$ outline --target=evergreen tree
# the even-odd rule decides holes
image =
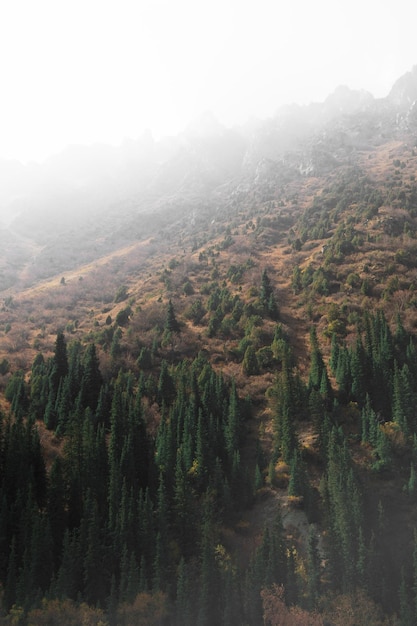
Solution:
[[[193,626],[194,624],[193,614],[191,605],[192,601],[191,594],[191,583],[188,572],[188,568],[183,557],[182,557],[178,566],[176,596],[176,624],[179,626]]]
[[[267,310],[270,298],[273,294],[273,290],[270,279],[267,273],[266,269],[264,269],[261,276],[260,296],[260,300],[263,307]]]
[[[177,320],[171,298],[168,303],[167,310],[166,319],[164,328],[165,332],[169,334],[176,333],[180,333],[180,325]]]
[[[317,532],[315,526],[310,524],[307,545],[307,591],[309,607],[310,609],[314,609],[319,598],[320,590],[320,564],[321,560],[318,548]]]
[[[242,364],[242,368],[245,375],[250,376],[259,374],[259,365],[257,357],[254,349],[252,345],[248,345],[245,352]]]
[[[55,367],[56,377],[56,385],[55,390],[57,390],[60,380],[64,378],[68,373],[68,363],[67,346],[66,342],[65,337],[62,331],[58,331],[55,343],[55,347],[54,351],[53,362]]]
[[[61,557],[63,541],[66,526],[65,495],[66,487],[63,474],[62,461],[59,455],[54,461],[50,470],[47,497],[47,505],[48,519],[51,525],[51,531],[53,543],[53,550],[55,566],[57,566]]]
[[[414,623],[417,623],[417,529],[414,527],[413,536],[413,553],[412,570],[413,574],[412,595],[412,612],[414,620]]]
[[[406,582],[405,577],[405,572],[403,566],[401,569],[401,577],[399,591],[399,620],[400,626],[413,626],[415,623],[413,618],[412,611],[409,601]]]
[[[240,425],[239,402],[236,390],[235,382],[233,380],[230,396],[227,420],[225,423],[225,443],[229,458],[230,460],[232,457],[234,452],[239,449]]]
[[[176,393],[176,389],[175,385],[174,380],[169,371],[167,360],[163,360],[161,364],[160,374],[159,378],[157,396],[158,402],[161,406],[163,402],[167,407],[174,401]]]
[[[351,351],[350,360],[350,372],[352,380],[351,389],[352,398],[361,405],[364,403],[366,395],[366,383],[367,379],[366,362],[366,357],[360,336],[358,335],[355,349]]]
[[[85,353],[83,363],[83,374],[81,382],[81,401],[83,407],[89,407],[94,412],[97,406],[98,399],[102,382],[102,378],[99,366],[99,362],[95,344],[91,342],[88,346]]]
[[[312,327],[310,333],[311,354],[310,356],[311,360],[309,376],[309,388],[320,389],[323,374],[325,367],[322,355],[318,345],[317,333],[315,327]]]
[[[331,343],[331,352],[329,364],[333,374],[335,374],[337,370],[338,361],[339,357],[339,344],[336,333],[332,332]]]
[[[308,493],[308,480],[305,465],[300,450],[295,448],[292,455],[290,463],[290,479],[288,485],[288,494],[291,496],[306,498],[306,503],[307,505]]]
[[[203,525],[202,534],[201,563],[200,588],[199,607],[197,621],[197,626],[214,626],[220,623],[220,615],[219,596],[220,598],[218,583],[219,582],[212,540],[212,529],[210,520],[206,520]]]
[[[7,575],[5,583],[4,596],[4,606],[7,611],[9,611],[16,601],[17,593],[17,588],[18,570],[16,550],[16,537],[13,536],[10,547],[10,551],[8,557]]]

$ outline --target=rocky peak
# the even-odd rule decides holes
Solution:
[[[401,111],[405,111],[409,110],[417,99],[417,64],[412,69],[412,70],[406,73],[396,81],[386,99]]]
[[[364,90],[355,90],[351,89],[345,85],[341,85],[336,88],[334,92],[328,96],[324,102],[324,111],[326,116],[345,115],[350,115],[365,110],[374,103],[374,97],[370,93]]]

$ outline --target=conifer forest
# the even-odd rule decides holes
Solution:
[[[22,210],[8,231],[0,229],[2,245],[26,249],[27,257],[0,266],[0,626],[414,626],[417,622],[417,231],[417,123],[414,109],[406,113],[387,100],[322,123],[304,127],[292,151],[280,150],[280,127],[268,121],[251,143],[230,133],[180,149],[158,169],[145,171],[135,194],[115,200],[106,213],[75,225],[50,212],[44,231],[30,212]]]

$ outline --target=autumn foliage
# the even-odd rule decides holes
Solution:
[[[316,613],[311,613],[297,606],[292,606],[288,607],[285,602],[284,595],[284,587],[274,584],[271,588],[262,590],[261,594],[263,603],[263,611],[264,623],[268,626],[324,626],[324,622],[322,617]]]

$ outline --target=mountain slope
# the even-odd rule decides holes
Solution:
[[[383,101],[341,87],[321,105],[289,108],[250,132],[225,130],[211,120],[166,145],[158,145],[148,137],[132,147],[129,167],[121,164],[128,150],[73,150],[81,167],[72,167],[71,151],[62,157],[66,169],[58,182],[59,158],[53,165],[56,189],[6,205],[18,214],[4,228],[4,246],[19,246],[20,259],[4,259],[3,307],[0,313],[0,368],[4,410],[12,409],[14,427],[2,426],[0,461],[9,480],[0,481],[4,502],[0,518],[11,545],[0,545],[6,565],[0,573],[6,592],[6,609],[26,597],[28,612],[42,596],[85,599],[91,606],[112,606],[105,618],[116,620],[136,601],[152,598],[167,611],[167,623],[262,623],[262,607],[281,598],[273,584],[284,585],[287,603],[321,612],[313,618],[336,624],[335,609],[360,597],[378,624],[379,605],[390,618],[416,615],[410,599],[417,565],[411,556],[415,547],[416,389],[417,263],[417,160],[412,96],[417,75],[406,75]],[[69,583],[63,572],[72,547],[83,566],[76,582]],[[45,545],[53,541],[38,590],[32,572],[40,572],[37,545]],[[15,525],[31,536],[31,557],[16,546]],[[51,501],[61,489],[64,500],[57,519]],[[30,465],[28,487],[22,483],[20,468]],[[7,452],[13,443],[19,463]],[[161,570],[162,546],[168,566]],[[9,515],[7,503],[17,500]]]

